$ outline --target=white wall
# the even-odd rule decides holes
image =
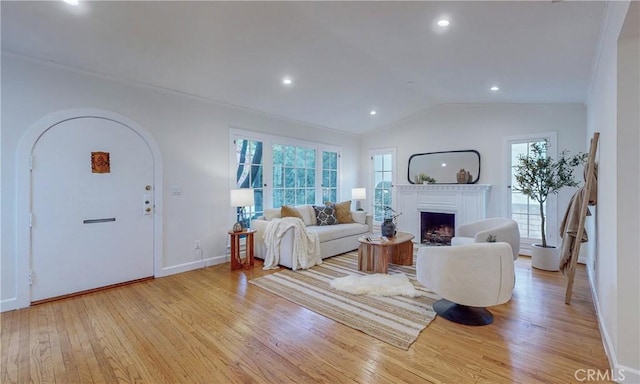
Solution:
[[[600,132],[599,152],[598,199],[595,230],[595,254],[588,264],[589,275],[594,294],[603,341],[614,372],[623,370],[626,383],[640,383],[640,338],[638,329],[640,300],[638,249],[640,249],[638,216],[640,212],[640,189],[636,172],[629,178],[629,171],[640,166],[638,155],[640,148],[638,113],[639,98],[638,55],[638,37],[617,41],[629,8],[629,2],[609,2],[601,36],[601,41],[587,105],[588,137],[595,131]]]
[[[638,110],[640,106],[640,40],[637,36],[618,41],[618,96],[617,100],[618,120],[618,167],[617,171],[618,189],[617,213],[618,231],[617,235],[618,251],[617,259],[618,295],[619,363],[624,366],[640,368],[640,280],[638,276],[640,272],[640,223],[638,219],[640,212],[640,180],[633,170],[640,169],[640,114]]]
[[[224,261],[227,250],[227,230],[233,223],[233,209],[229,205],[229,131],[231,127],[340,146],[342,150],[342,173],[341,198],[348,199],[355,184],[357,169],[348,165],[358,163],[359,137],[334,132],[174,93],[130,84],[34,61],[10,54],[2,53],[1,173],[2,177],[2,219],[1,295],[2,310],[11,309],[16,292],[16,258],[29,255],[16,255],[16,167],[15,158],[19,140],[29,127],[44,116],[63,109],[92,108],[114,112],[133,120],[149,132],[159,144],[164,166],[164,229],[163,266],[166,274],[201,266],[200,257],[193,249],[195,239],[201,240],[205,260]],[[180,196],[171,196],[170,185],[181,185],[184,193]]]
[[[492,185],[488,210],[488,216],[504,216],[506,207],[505,198],[508,193],[505,163],[509,160],[504,158],[503,149],[503,137],[557,131],[558,144],[559,150],[565,149],[574,154],[578,152],[588,152],[588,148],[585,144],[586,124],[586,107],[581,104],[447,104],[437,106],[419,115],[363,137],[361,149],[362,156],[361,169],[368,169],[367,151],[371,148],[384,147],[397,147],[397,159],[396,168],[398,184],[406,184],[408,159],[412,154],[427,152],[473,149],[479,151],[481,158],[481,169],[479,183]],[[564,188],[558,198],[556,221],[558,224],[575,189]],[[556,236],[557,228],[549,228],[548,232]]]

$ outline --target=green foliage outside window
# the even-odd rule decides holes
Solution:
[[[316,149],[278,144],[273,145],[273,207],[279,207],[283,205],[290,205],[315,204],[315,175],[316,153]]]

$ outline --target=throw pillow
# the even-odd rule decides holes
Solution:
[[[282,218],[287,217],[296,217],[302,219],[304,219],[303,218],[299,211],[295,208],[284,205],[284,206],[281,207],[281,216]]]
[[[355,211],[351,213],[354,220],[354,222],[361,224],[366,224],[366,217],[367,213],[364,211]]]
[[[351,201],[345,201],[340,203],[336,203],[326,202],[325,204],[328,206],[333,206],[336,212],[336,216],[338,223],[342,224],[347,223],[354,223],[351,211]]]
[[[320,226],[332,225],[339,224],[335,215],[335,209],[330,206],[313,206],[316,216],[317,225]]]

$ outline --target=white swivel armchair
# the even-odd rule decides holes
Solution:
[[[496,217],[472,222],[461,225],[456,228],[455,235],[451,241],[451,245],[457,245],[475,243],[485,243],[490,236],[494,236],[493,241],[498,242],[506,242],[510,244],[513,254],[513,259],[517,260],[520,248],[520,237],[519,228],[517,222],[511,219]]]
[[[464,245],[447,247],[423,247],[418,250],[416,265],[416,277],[419,282],[443,298],[432,305],[437,314],[451,321],[467,325],[486,325],[493,322],[493,315],[484,307],[502,304],[510,300],[515,283],[514,262],[510,245],[504,242],[496,243],[476,243]]]

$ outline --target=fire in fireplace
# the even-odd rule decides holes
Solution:
[[[423,212],[421,214],[421,243],[430,246],[438,246],[451,245],[451,238],[455,236],[455,214],[434,212]]]

